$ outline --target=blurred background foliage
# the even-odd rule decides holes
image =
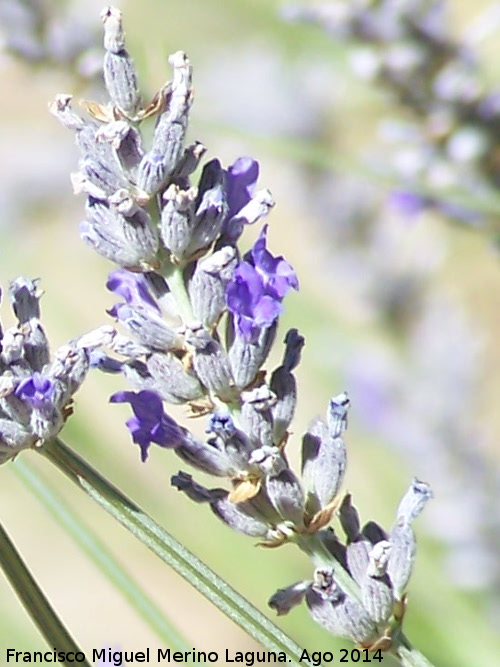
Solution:
[[[500,259],[491,234],[498,224],[494,200],[482,224],[467,225],[430,208],[411,215],[391,202],[395,184],[379,178],[391,150],[381,139],[380,124],[408,114],[386,90],[356,78],[349,67],[353,48],[331,39],[317,27],[284,22],[278,0],[144,0],[121,2],[129,49],[138,65],[144,97],[150,96],[170,77],[166,55],[182,48],[194,64],[195,96],[188,138],[200,140],[227,165],[242,154],[261,160],[261,186],[270,188],[278,204],[270,217],[270,249],[290,260],[301,280],[301,292],[288,298],[279,331],[295,325],[307,340],[298,372],[299,403],[288,451],[297,465],[300,435],[314,416],[324,413],[330,396],[346,389],[353,401],[347,440],[350,457],[346,484],[363,519],[390,527],[397,504],[413,475],[430,482],[436,497],[417,524],[419,551],[410,593],[406,627],[409,638],[439,667],[497,664],[500,650],[500,526],[498,434],[500,430],[500,364],[499,329]],[[103,287],[109,266],[79,241],[77,225],[83,217],[83,199],[73,197],[68,177],[78,158],[71,138],[47,113],[47,104],[59,91],[99,100],[101,84],[93,66],[101,42],[100,1],[34,2],[44,10],[44,24],[35,25],[39,46],[19,28],[19,2],[0,0],[4,47],[0,56],[1,103],[0,278],[4,288],[17,274],[43,279],[43,321],[53,347],[110,320],[105,311],[113,302]],[[168,479],[180,466],[174,454],[156,448],[143,466],[123,424],[127,409],[107,404],[108,395],[124,386],[121,378],[92,374],[77,397],[75,413],[63,433],[63,439],[262,610],[274,590],[311,575],[310,562],[290,546],[267,551],[225,528],[208,510],[177,496]],[[57,610],[87,653],[106,645],[134,651],[163,645],[22,483],[13,462],[1,469],[0,498],[3,522]],[[252,650],[253,642],[34,453],[22,457],[108,545],[116,557],[182,631],[192,646],[202,650]],[[0,646],[39,651],[44,644],[4,579],[0,577]],[[337,651],[345,644],[317,627],[302,608],[277,621],[304,649]],[[450,32],[458,38],[483,8],[484,2],[448,2]],[[498,84],[498,29],[478,47],[481,76],[492,85]],[[202,435],[205,423],[190,421],[193,430]],[[1,310],[4,326],[10,325],[8,308]],[[248,246],[259,230],[249,229]],[[171,411],[184,424],[186,415]]]

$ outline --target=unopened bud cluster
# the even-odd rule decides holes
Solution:
[[[394,629],[402,624],[406,604],[405,593],[415,560],[416,540],[411,524],[432,494],[427,484],[414,479],[398,508],[396,521],[388,533],[372,520],[362,527],[356,509],[352,506],[350,494],[345,496],[338,511],[340,522],[346,538],[344,543],[338,538],[333,529],[329,528],[319,533],[323,546],[337,560],[337,566],[317,566],[312,581],[301,581],[274,594],[268,603],[280,614],[285,614],[304,599],[314,619],[335,635],[343,637],[373,650],[390,648]],[[338,575],[340,569],[349,576],[357,585],[346,590]]]
[[[206,149],[198,142],[184,145],[193,93],[191,65],[182,51],[169,58],[174,77],[145,105],[139,93],[137,72],[126,47],[119,10],[104,9],[104,79],[109,97],[107,104],[85,102],[87,117],[74,112],[70,95],[59,95],[50,107],[55,116],[75,133],[80,155],[79,168],[72,178],[75,191],[86,196],[86,219],[80,227],[82,238],[99,253],[118,265],[108,277],[107,288],[121,300],[108,311],[127,333],[111,332],[107,348],[93,353],[91,363],[106,372],[122,373],[133,388],[115,393],[110,401],[130,404],[133,414],[126,424],[145,462],[152,444],[173,449],[182,460],[197,469],[230,482],[230,489],[203,487],[183,470],[173,477],[173,484],[195,502],[207,504],[224,523],[270,547],[294,541],[318,563],[327,556],[328,568],[316,571],[314,584],[301,583],[292,596],[294,603],[305,597],[314,617],[334,632],[370,646],[382,636],[407,583],[413,559],[414,541],[409,524],[416,512],[404,511],[389,536],[380,529],[375,540],[359,530],[355,512],[340,494],[346,466],[345,433],[349,401],[345,392],[331,399],[325,419],[316,419],[303,436],[301,476],[292,471],[285,452],[298,395],[294,373],[305,341],[295,328],[286,333],[282,363],[270,373],[263,368],[273,344],[284,297],[299,285],[294,270],[284,258],[268,251],[265,224],[252,248],[242,256],[238,244],[245,225],[256,223],[274,205],[268,190],[255,191],[259,170],[256,160],[244,157],[225,169],[216,158],[200,165]],[[207,418],[206,439],[196,437],[164,412],[164,403],[185,405],[192,414]],[[326,606],[345,608],[362,609],[364,616],[348,612],[353,629],[346,631],[328,617]],[[350,543],[344,548],[327,525],[338,510]],[[353,591],[360,589],[361,602],[341,590],[333,564],[338,562]],[[144,141],[142,126],[155,118],[150,145]],[[273,604],[281,614],[293,605],[289,595]],[[428,494],[426,485],[414,484],[412,488]],[[194,186],[192,179],[197,169],[200,173]]]
[[[8,295],[18,323],[4,331],[0,330],[0,464],[12,459],[21,451],[37,445],[57,435],[72,411],[72,397],[84,381],[90,366],[90,358],[93,350],[106,343],[110,327],[104,327],[74,340],[58,349],[51,360],[48,340],[40,319],[40,298],[42,294],[38,287],[38,281],[20,277],[11,282]]]

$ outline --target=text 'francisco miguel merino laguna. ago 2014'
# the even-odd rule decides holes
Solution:
[[[193,650],[185,652],[175,651],[168,649],[158,649],[156,652],[148,648],[140,651],[123,651],[103,648],[98,650],[93,648],[92,656],[86,656],[83,652],[69,653],[55,650],[47,651],[20,651],[13,649],[6,649],[6,664],[22,664],[81,663],[90,657],[93,664],[99,661],[118,667],[132,663],[156,664],[198,662],[203,663],[231,663],[240,664],[250,667],[258,663],[288,663],[289,659],[284,652],[263,651],[231,652],[226,648],[224,656],[215,651],[206,652]]]

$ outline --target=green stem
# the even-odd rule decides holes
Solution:
[[[70,479],[81,488],[126,528],[231,619],[263,646],[266,650],[285,653],[294,665],[313,664],[305,661],[300,662],[302,649],[267,618],[195,556],[173,538],[167,531],[157,524],[135,504],[57,438],[49,442],[37,450],[56,466]]]
[[[0,523],[0,564],[18,597],[33,621],[51,648],[66,653],[82,653],[81,649],[76,644],[60,620],[46,597],[34,579],[2,525]],[[77,664],[90,667],[89,661],[85,660]],[[65,666],[75,663],[64,661]]]
[[[184,279],[184,265],[176,265],[170,264],[164,267],[163,274],[167,281],[170,290],[175,300],[176,306],[180,315],[185,323],[191,323],[194,319],[191,303],[186,287]]]
[[[122,593],[142,617],[165,643],[176,651],[186,652],[192,649],[153,602],[142,590],[113,556],[106,547],[68,508],[62,499],[58,497],[46,482],[19,457],[14,464],[14,469],[25,485],[36,497],[38,502],[46,508],[56,520],[71,536],[107,577]],[[194,664],[188,660],[188,664]]]
[[[432,663],[427,660],[422,654],[411,645],[407,638],[401,635],[399,638],[401,643],[396,644],[391,650],[391,654],[398,660],[403,667],[433,667]]]

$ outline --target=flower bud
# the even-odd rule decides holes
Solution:
[[[229,350],[229,357],[236,386],[241,390],[253,382],[259,370],[266,360],[275,338],[277,327],[277,320],[268,327],[261,327],[256,341],[249,341],[237,331],[235,335]]]
[[[351,494],[346,494],[339,508],[338,515],[343,529],[349,542],[353,542],[361,537],[360,532],[360,520],[358,512],[351,502],[352,498]]]
[[[397,520],[390,532],[388,538],[391,548],[387,570],[394,588],[394,595],[397,600],[401,600],[412,572],[416,549],[416,540],[411,523],[420,513],[428,500],[433,497],[429,485],[414,478],[397,509]]]
[[[191,328],[186,334],[186,340],[193,348],[193,367],[198,377],[204,386],[222,400],[229,401],[234,399],[234,383],[232,377],[228,358],[226,353],[223,349],[210,335],[204,328]]]
[[[429,485],[414,478],[409,488],[399,504],[397,511],[397,516],[398,522],[408,525],[420,514],[428,500],[433,497],[432,491]]]
[[[132,125],[128,121],[122,120],[110,122],[100,127],[95,134],[95,140],[102,142],[106,142],[112,146],[118,159],[120,164],[123,169],[134,174],[144,154],[140,132]]]
[[[391,581],[386,573],[391,549],[390,543],[386,541],[382,541],[373,546],[369,554],[369,561],[365,576],[361,583],[361,590],[363,605],[368,612],[371,618],[378,623],[382,623],[388,620],[393,610],[394,600]]]
[[[285,340],[286,347],[283,364],[273,372],[270,383],[270,387],[277,399],[275,404],[272,408],[273,426],[273,438],[274,444],[279,445],[282,441],[294,416],[297,395],[295,378],[291,371],[298,365],[300,358],[300,352],[304,343],[304,338],[298,334],[297,329],[290,329],[287,333]]]
[[[127,116],[134,117],[140,102],[137,86],[137,76],[133,62],[125,49],[125,44],[120,11],[112,6],[104,9],[101,15],[104,25],[104,45],[106,50],[103,70],[105,84],[113,104],[119,108]]]
[[[325,568],[315,570],[314,582],[306,594],[306,603],[315,621],[337,636],[345,638],[362,645],[369,645],[375,640],[377,635],[375,623],[361,605],[345,594],[335,581],[333,577],[333,571]]]
[[[265,478],[265,489],[272,506],[284,521],[288,521],[298,528],[303,528],[304,506],[304,498],[301,486],[295,475],[289,468],[285,459],[276,447],[263,446],[252,453],[250,462],[258,466]]]
[[[255,447],[267,446],[272,448],[273,442],[273,430],[272,407],[277,399],[266,385],[262,385],[252,390],[241,393],[242,402],[241,413],[241,421],[243,429],[252,441]]]
[[[305,487],[308,492],[308,499],[307,503],[308,511],[311,515],[323,508],[338,494],[343,480],[346,464],[346,450],[341,434],[345,426],[345,418],[346,410],[342,403],[346,394],[341,394],[330,401],[327,423],[319,419],[312,424],[303,438],[302,445],[302,476]]]
[[[304,581],[300,581],[284,589],[280,589],[272,596],[268,602],[268,605],[279,615],[285,615],[294,607],[299,605],[305,597],[306,593],[310,586],[310,582]]]
[[[185,251],[189,244],[194,223],[194,204],[197,194],[196,188],[191,188],[187,190],[183,190],[173,184],[163,193],[162,200],[161,220],[160,229],[161,237],[165,246],[177,260],[182,259]]]
[[[137,186],[139,190],[144,192],[150,198],[158,192],[165,184],[169,175],[168,166],[165,156],[154,150],[152,150],[143,156],[138,168],[137,179]]]
[[[227,284],[231,277],[237,262],[236,250],[230,246],[225,246],[210,256],[198,261],[195,271],[189,283],[189,293],[194,316],[208,329],[216,324],[226,307],[225,293]]]
[[[185,148],[184,152],[177,164],[172,178],[177,182],[186,182],[188,177],[195,171],[198,166],[201,159],[206,152],[206,147],[201,142],[197,141]]]
[[[177,349],[181,349],[183,344],[182,337],[178,332],[168,326],[160,317],[153,314],[150,309],[140,305],[133,307],[126,304],[116,304],[109,312],[131,333],[136,336],[141,344],[153,350],[166,351]]]
[[[165,401],[176,404],[181,404],[198,399],[203,395],[203,390],[197,378],[192,374],[187,371],[183,363],[174,355],[157,352],[148,356],[146,363],[147,368],[154,382],[155,388]]]
[[[34,318],[39,320],[40,316],[40,308],[39,304],[42,293],[38,288],[39,284],[39,280],[30,280],[23,277],[19,277],[9,283],[9,296],[13,310],[20,324],[25,323]]]
[[[223,171],[219,161],[215,159],[207,163],[203,169],[198,188],[198,194],[194,204],[195,216],[191,238],[185,253],[186,257],[191,257],[210,246],[219,234],[227,209],[227,203],[223,183]]]

